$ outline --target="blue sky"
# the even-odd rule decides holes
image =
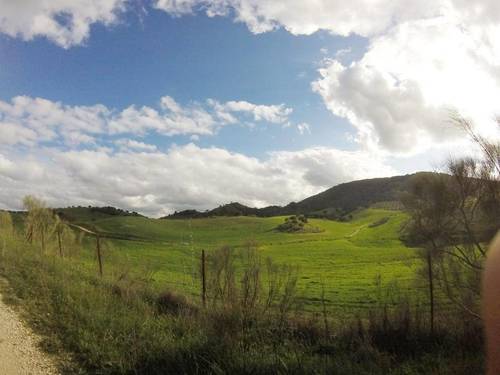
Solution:
[[[448,120],[451,108],[474,120],[479,133],[492,138],[499,134],[490,120],[497,111],[496,97],[500,92],[496,43],[480,43],[495,38],[494,2],[479,2],[474,15],[458,1],[441,0],[405,7],[404,2],[334,1],[319,0],[315,5],[297,0],[267,2],[263,0],[98,0],[19,2],[0,1],[0,185],[0,208],[18,208],[23,194],[37,194],[53,205],[81,204],[114,205],[157,216],[183,208],[205,209],[234,200],[251,205],[286,204],[345,181],[439,168],[446,158],[474,151],[466,139]],[[484,99],[473,92],[484,92]]]
[[[294,110],[289,120],[292,124],[309,123],[311,131],[301,135],[295,126],[285,128],[274,126],[256,129],[242,127],[226,128],[214,136],[203,138],[197,143],[202,146],[216,146],[258,157],[264,157],[266,152],[273,150],[296,150],[311,146],[334,146],[352,150],[353,146],[344,135],[351,130],[347,121],[332,114],[324,105],[321,97],[312,91],[311,82],[317,75],[317,70],[322,60],[340,50],[352,50],[342,58],[347,63],[361,56],[367,45],[366,39],[356,36],[347,37],[333,36],[326,32],[319,32],[309,36],[294,36],[284,30],[257,35],[252,34],[244,24],[236,24],[227,18],[190,17],[176,18],[163,12],[151,10],[146,14],[128,14],[121,24],[108,28],[98,25],[94,26],[90,37],[83,45],[64,50],[43,37],[29,42],[4,36],[0,37],[0,56],[2,60],[0,98],[7,101],[19,94],[59,101],[69,105],[92,105],[100,103],[114,109],[122,109],[133,104],[152,106],[167,94],[181,104],[213,98],[220,101],[243,100],[254,103],[285,104]],[[188,136],[166,138],[151,136],[145,140],[166,149],[173,143],[180,144],[190,141]]]

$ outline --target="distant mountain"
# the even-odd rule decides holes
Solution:
[[[370,206],[374,204],[385,203],[393,207],[397,206],[400,194],[408,189],[410,179],[416,174],[409,175],[369,179],[340,184],[318,194],[305,199],[299,202],[293,202],[283,207],[279,206],[271,206],[259,209],[248,207],[239,203],[230,203],[208,211],[202,212],[194,210],[187,210],[175,213],[164,218],[195,218],[221,216],[259,216],[264,217],[284,215],[295,215],[302,214],[311,216],[337,218],[341,218],[358,208]],[[420,174],[432,172],[420,172]]]

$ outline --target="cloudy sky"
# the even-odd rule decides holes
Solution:
[[[438,169],[447,158],[473,152],[465,136],[450,122],[450,113],[457,111],[474,121],[478,133],[490,138],[500,137],[492,119],[500,112],[500,2],[493,0],[215,0],[0,0],[0,208],[18,209],[23,195],[36,194],[52,205],[112,205],[156,216],[187,208],[207,209],[234,200],[253,206],[289,203],[346,181]]]

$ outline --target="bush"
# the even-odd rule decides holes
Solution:
[[[167,313],[171,313],[178,314],[182,312],[185,313],[193,312],[197,310],[194,305],[188,302],[187,298],[181,295],[179,295],[167,290],[162,292],[157,296],[156,301],[156,305],[159,312],[163,314]]]
[[[300,232],[304,231],[304,227],[307,222],[307,218],[304,217],[306,216],[300,215],[299,217],[295,216],[291,216],[285,219],[285,222],[279,225],[276,229],[277,230],[281,232],[286,232],[291,233],[296,232]]]

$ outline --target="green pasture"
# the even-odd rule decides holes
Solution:
[[[322,308],[322,301],[333,311],[351,311],[372,306],[387,297],[391,289],[418,299],[422,294],[422,287],[415,284],[415,274],[419,261],[415,249],[405,247],[399,239],[401,227],[406,219],[405,214],[399,211],[368,209],[356,213],[351,222],[340,222],[311,218],[310,225],[321,228],[321,233],[281,233],[273,229],[284,221],[284,217],[263,218],[251,217],[223,217],[187,220],[163,220],[133,217],[82,218],[81,224],[92,226],[114,238],[109,240],[113,248],[105,251],[105,270],[112,268],[114,272],[133,270],[153,275],[155,286],[189,294],[195,298],[199,291],[200,250],[205,249],[208,253],[222,246],[229,245],[237,252],[249,242],[258,243],[259,255],[273,259],[277,263],[293,265],[299,268],[298,291],[305,310],[314,311]],[[389,218],[385,223],[373,226],[384,218]]]

